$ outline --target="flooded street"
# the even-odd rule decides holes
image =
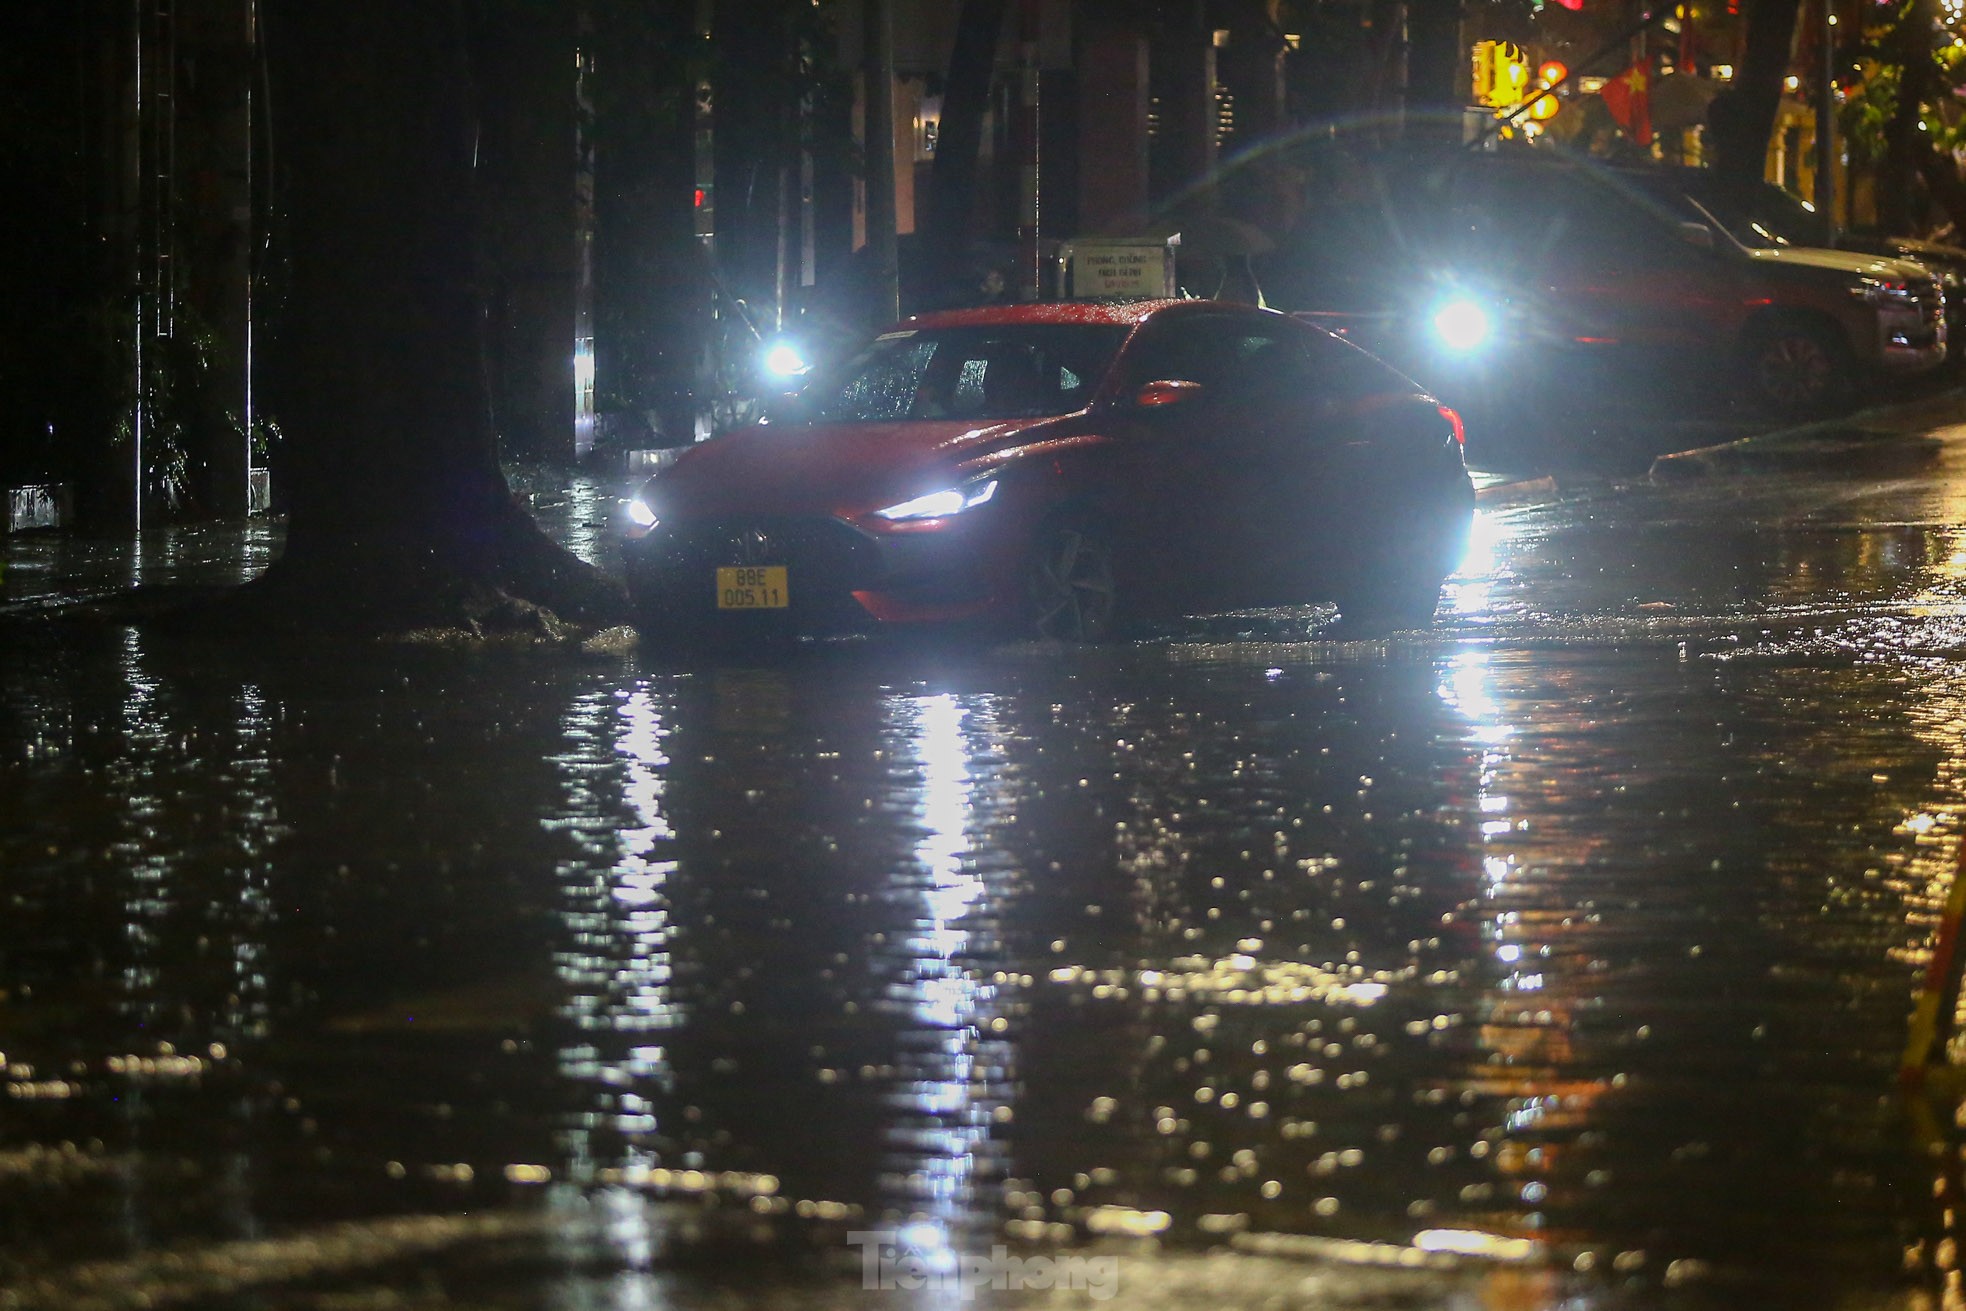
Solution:
[[[1966,791],[1966,454],[1956,444],[1928,475],[1881,483],[1818,475],[1611,489],[1558,505],[1487,509],[1434,632],[1363,643],[1320,640],[1321,610],[1223,618],[1107,648],[831,645],[754,663],[407,647],[307,658],[48,617],[55,599],[140,583],[224,582],[256,572],[278,541],[270,528],[110,545],[9,540],[0,673],[0,1308],[580,1308],[963,1305],[949,1274],[1000,1245],[1027,1273],[977,1301],[1119,1306],[1939,1308],[1946,1218],[1895,1094],[1908,1010],[1954,870]],[[557,530],[605,564],[608,495],[588,484],[540,503]]]

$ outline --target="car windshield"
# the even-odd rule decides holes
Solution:
[[[1828,225],[1812,207],[1778,186],[1765,183],[1757,185],[1737,203],[1730,204],[1716,196],[1702,201],[1745,244],[1759,246],[1826,246],[1830,244]]]
[[[1064,414],[1085,407],[1129,330],[1122,324],[1017,324],[898,330],[881,335],[837,373],[818,380],[796,399],[787,417],[809,421],[1001,420]]]
[[[1678,225],[1695,224],[1728,233],[1744,246],[1755,248],[1779,243],[1765,233],[1741,232],[1699,198],[1677,193],[1654,196],[1653,212]]]
[[[1710,178],[1698,177],[1684,184],[1660,182],[1648,188],[1656,198],[1689,209],[1688,199],[1698,205],[1701,217],[1718,222],[1742,245],[1759,250],[1790,246],[1826,246],[1831,243],[1826,223],[1810,206],[1782,188],[1771,183],[1757,183],[1747,187],[1730,187]]]

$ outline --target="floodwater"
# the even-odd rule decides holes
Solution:
[[[1212,620],[1157,640],[1100,649],[829,646],[754,665],[415,648],[307,659],[48,618],[49,598],[136,581],[212,580],[252,571],[271,539],[152,538],[142,559],[105,544],[12,543],[0,652],[0,1308],[582,1308],[961,1305],[978,1302],[1187,1307],[1940,1307],[1953,1235],[1895,1091],[1909,1005],[1952,874],[1966,802],[1966,475],[1949,459],[1926,478],[1876,486],[1790,479],[1487,513],[1436,632],[1371,643],[1319,641],[1316,611]],[[605,494],[585,485],[542,507],[580,548],[605,559]]]

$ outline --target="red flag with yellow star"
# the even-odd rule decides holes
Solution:
[[[1642,60],[1606,82],[1602,88],[1600,94],[1613,118],[1639,146],[1649,145],[1653,139],[1649,110],[1649,73]]]

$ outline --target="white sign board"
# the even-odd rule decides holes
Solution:
[[[1165,238],[1150,241],[1073,241],[1062,252],[1067,266],[1071,296],[1078,298],[1155,298],[1176,295],[1172,244]]]

